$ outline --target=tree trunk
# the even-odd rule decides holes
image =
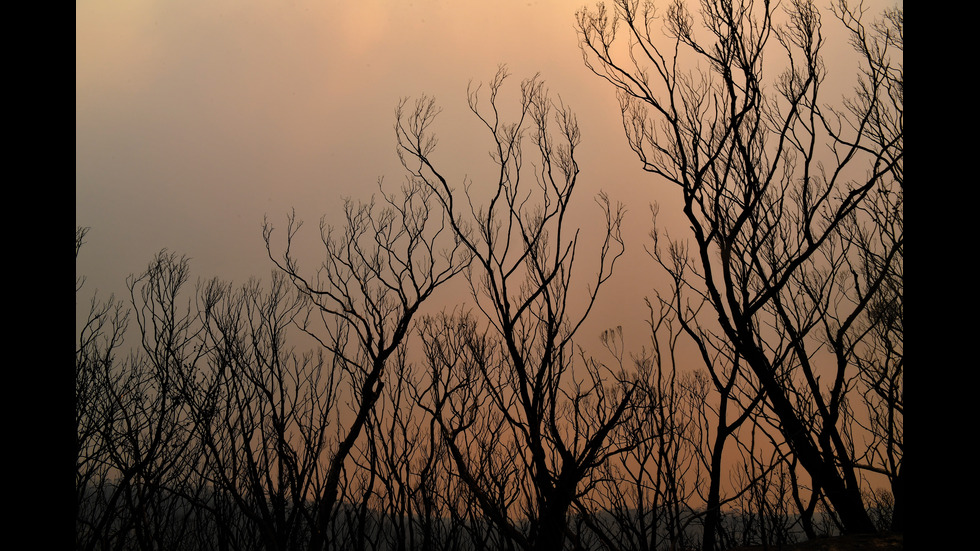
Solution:
[[[709,476],[709,489],[706,504],[706,512],[703,530],[703,538],[702,547],[703,551],[715,551],[717,534],[721,516],[720,507],[720,494],[722,463],[724,444],[730,434],[725,424],[725,419],[727,411],[727,397],[723,395],[719,410],[719,417],[718,430],[712,452]]]
[[[904,478],[903,474],[904,468],[904,462],[899,468],[897,476],[892,482],[892,491],[894,502],[893,514],[890,528],[892,532],[899,533],[904,533],[904,517],[905,513],[904,492]]]
[[[875,533],[875,528],[865,508],[859,487],[855,484],[847,484],[844,477],[838,471],[835,464],[825,459],[821,452],[809,438],[809,433],[802,424],[792,406],[786,398],[783,390],[765,369],[755,369],[767,392],[770,402],[782,425],[782,432],[802,465],[811,476],[815,485],[821,487],[840,518],[846,534]]]
[[[567,525],[567,512],[570,506],[570,501],[563,496],[555,500],[550,500],[544,507],[539,518],[538,532],[532,547],[536,551],[561,551],[564,547]],[[563,494],[567,492],[558,491]]]

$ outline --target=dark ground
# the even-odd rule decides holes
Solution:
[[[903,551],[904,536],[896,533],[887,535],[860,535],[842,536],[812,540],[786,546],[781,549],[773,546],[765,547],[760,545],[754,546],[737,547],[729,551]]]

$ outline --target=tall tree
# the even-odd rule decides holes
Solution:
[[[93,294],[82,326],[78,329],[75,355],[76,361],[75,400],[76,432],[75,446],[76,456],[76,548],[81,549],[94,549],[97,545],[109,546],[113,543],[111,527],[115,522],[121,508],[122,491],[115,482],[117,474],[108,460],[113,442],[107,436],[106,427],[112,423],[119,406],[113,396],[118,381],[122,378],[121,369],[122,360],[118,358],[129,319],[129,310],[113,296],[103,301]],[[77,227],[76,232],[76,260],[83,245],[88,228]],[[76,298],[83,287],[86,278],[76,275]]]
[[[300,268],[292,246],[302,224],[293,215],[289,218],[284,251],[278,254],[273,252],[273,226],[266,222],[264,236],[269,257],[306,299],[308,308],[297,320],[300,327],[316,340],[329,356],[328,360],[348,387],[351,411],[326,462],[326,472],[317,496],[310,549],[317,550],[324,548],[338,497],[338,489],[346,463],[382,393],[385,372],[393,363],[400,348],[404,346],[414,318],[423,304],[439,288],[468,265],[469,255],[449,226],[435,191],[419,182],[408,181],[397,194],[381,191],[382,204],[346,202],[343,226],[337,231],[324,220],[320,223],[320,234],[324,249],[324,257],[315,273],[304,273]]]
[[[876,35],[861,32],[861,13],[840,1],[835,12],[851,29],[866,57],[855,97],[838,109],[825,105],[822,13],[810,0],[795,0],[784,8],[767,0],[701,0],[699,22],[682,0],[671,1],[664,10],[662,31],[652,2],[617,0],[611,11],[603,5],[578,13],[580,43],[586,65],[617,90],[627,142],[646,170],[679,187],[692,242],[690,262],[683,265],[684,283],[712,307],[698,322],[722,336],[730,357],[742,360],[765,395],[765,405],[773,412],[789,448],[812,478],[812,487],[826,496],[848,532],[871,532],[874,528],[863,503],[856,458],[845,413],[853,381],[862,367],[855,354],[869,333],[857,329],[901,258],[901,213],[891,220],[898,233],[892,240],[865,241],[880,262],[857,264],[858,257],[867,255],[848,229],[857,224],[877,236],[882,227],[864,212],[875,197],[901,192],[902,134],[901,14],[887,18],[892,30]]]
[[[598,200],[605,220],[595,270],[581,289],[572,284],[580,272],[579,229],[571,226],[570,206],[579,171],[575,155],[580,137],[576,119],[569,109],[552,101],[539,78],[526,79],[520,86],[519,111],[510,124],[501,117],[498,101],[508,72],[502,67],[488,86],[488,103],[478,87],[469,88],[469,107],[491,135],[491,155],[496,173],[486,203],[468,182],[462,191],[452,186],[433,158],[434,139],[430,127],[438,111],[431,98],[401,105],[396,126],[403,163],[418,181],[433,192],[457,237],[474,259],[467,273],[474,307],[482,313],[481,320],[464,311],[430,320],[422,327],[431,379],[426,390],[429,406],[460,476],[486,515],[513,545],[526,549],[561,549],[568,536],[567,516],[576,498],[588,489],[587,476],[615,452],[610,433],[622,420],[633,392],[611,369],[574,349],[573,341],[623,250],[620,228],[623,211],[601,194]],[[525,139],[533,145],[534,178],[528,182]]]
[[[291,549],[308,536],[307,500],[315,496],[321,470],[322,451],[329,442],[333,410],[337,405],[337,376],[320,354],[296,352],[286,341],[287,331],[306,306],[303,297],[298,295],[283,275],[276,273],[267,288],[254,278],[237,289],[232,284],[212,279],[199,288],[198,300],[203,331],[195,347],[201,358],[188,368],[181,386],[193,412],[196,434],[207,457],[201,471],[215,492],[197,505],[215,517],[222,537],[233,541],[238,534],[222,532],[232,527],[223,508],[230,503],[239,518],[247,519],[265,550]]]

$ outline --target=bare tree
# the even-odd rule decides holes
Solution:
[[[116,475],[108,459],[113,442],[106,438],[105,428],[114,418],[118,406],[113,399],[113,393],[120,375],[121,360],[117,358],[128,323],[129,311],[112,296],[104,302],[93,295],[76,343],[75,413],[76,419],[76,547],[80,549],[94,549],[97,545],[111,546],[110,527],[114,525],[119,513],[121,493],[114,481]],[[89,228],[78,227],[76,231],[76,261]],[[84,285],[85,277],[76,275],[76,297]]]
[[[306,501],[315,492],[322,450],[328,443],[331,411],[336,405],[337,386],[321,355],[297,352],[286,344],[287,331],[306,304],[281,274],[274,274],[267,289],[254,279],[237,289],[230,284],[213,279],[200,287],[197,300],[202,333],[193,348],[200,355],[186,369],[180,387],[192,411],[196,437],[207,458],[198,470],[212,491],[196,504],[216,519],[222,541],[233,542],[238,535],[225,531],[236,526],[235,518],[250,523],[265,549],[291,549],[307,538],[309,522]]]
[[[409,362],[406,354],[400,352],[395,359],[393,368],[385,374],[384,396],[366,424],[366,437],[354,451],[353,462],[363,471],[373,471],[378,482],[373,507],[376,515],[380,518],[384,547],[398,551],[415,550],[449,550],[466,548],[467,535],[461,513],[468,508],[459,485],[452,477],[453,466],[439,438],[439,432],[434,419],[424,413],[422,398],[413,393],[420,385],[414,382],[416,365]]]
[[[846,238],[857,250],[848,268],[856,289],[854,294],[866,301],[862,322],[855,322],[850,336],[833,341],[838,354],[857,362],[859,382],[867,416],[854,418],[857,423],[867,419],[863,434],[872,434],[871,443],[863,445],[854,443],[859,468],[883,474],[888,478],[893,500],[891,530],[901,532],[904,528],[903,458],[904,452],[903,426],[904,412],[903,295],[904,209],[903,108],[903,11],[896,8],[889,9],[867,28],[862,21],[863,7],[851,8],[845,1],[837,1],[831,8],[851,33],[851,43],[863,59],[858,87],[854,98],[845,104],[845,112],[857,120],[866,120],[868,141],[864,147],[883,158],[890,178],[861,205],[845,229]]]
[[[580,138],[575,116],[565,107],[554,103],[537,77],[521,83],[520,110],[511,124],[500,118],[499,95],[508,73],[502,67],[488,87],[489,104],[481,104],[481,87],[469,88],[469,107],[492,136],[491,156],[497,172],[485,203],[473,184],[456,191],[436,166],[432,156],[435,141],[430,129],[438,110],[430,98],[400,105],[396,130],[404,166],[433,194],[458,239],[474,258],[467,275],[475,308],[483,314],[482,321],[462,312],[429,322],[423,329],[431,378],[426,389],[429,405],[459,475],[483,511],[505,537],[506,548],[561,549],[567,537],[567,516],[576,498],[587,490],[587,475],[617,451],[611,442],[611,431],[621,422],[633,390],[617,380],[617,373],[589,357],[576,354],[572,340],[594,305],[599,288],[606,282],[624,247],[619,232],[623,208],[612,206],[604,195],[598,197],[606,222],[593,279],[579,294],[572,282],[577,271],[579,230],[570,226],[569,205],[579,175],[574,153]],[[527,183],[524,142],[528,137],[534,145],[534,180]]]
[[[687,382],[688,396],[696,405],[692,426],[696,434],[695,455],[699,461],[698,475],[708,477],[707,492],[702,491],[702,485],[696,485],[698,495],[704,504],[702,547],[707,550],[715,549],[715,538],[721,522],[722,507],[748,489],[744,486],[733,485],[728,496],[724,496],[723,479],[730,467],[725,462],[729,440],[738,437],[743,426],[756,415],[764,393],[750,381],[743,360],[724,338],[702,324],[699,319],[709,302],[706,296],[688,283],[690,260],[688,248],[670,238],[666,230],[659,227],[657,221],[659,208],[654,207],[653,214],[652,244],[647,250],[651,257],[669,276],[671,284],[668,294],[657,293],[655,303],[648,300],[657,370],[661,372],[665,369],[661,359],[663,355],[659,341],[664,338],[669,344],[671,374],[676,370],[676,342],[683,337],[689,340],[701,362],[702,368],[695,371],[693,380]],[[662,240],[667,240],[667,247],[662,247]],[[709,397],[709,389],[715,392]]]
[[[382,394],[384,373],[406,340],[416,313],[435,290],[465,268],[470,259],[457,237],[449,228],[434,191],[411,180],[402,187],[400,195],[382,192],[383,206],[346,202],[344,226],[338,231],[322,221],[320,227],[325,257],[315,273],[304,275],[291,248],[301,225],[292,215],[289,219],[284,252],[280,255],[273,254],[273,227],[267,221],[263,232],[269,257],[307,299],[309,307],[298,323],[331,356],[328,360],[349,388],[350,417],[326,460],[326,472],[318,493],[310,549],[317,550],[324,547],[346,461]]]
[[[78,458],[76,479],[79,496],[79,513],[76,537],[79,548],[126,548],[153,549],[156,545],[177,546],[188,536],[181,522],[189,510],[183,496],[201,487],[193,475],[200,451],[194,441],[186,405],[181,396],[179,382],[199,329],[193,312],[180,304],[180,292],[187,280],[187,261],[163,250],[152,260],[145,271],[128,279],[132,308],[131,312],[142,342],[121,360],[116,358],[131,314],[112,298],[105,304],[94,300],[76,352],[76,407]],[[85,232],[76,233],[76,254]]]
[[[636,386],[628,415],[615,431],[624,451],[614,460],[604,465],[594,492],[578,501],[589,531],[595,532],[605,549],[629,549],[649,551],[665,548],[690,547],[691,525],[695,520],[694,500],[702,482],[699,462],[700,442],[697,425],[706,395],[707,381],[679,371],[677,352],[678,334],[664,328],[673,321],[661,308],[659,314],[651,316],[653,335],[651,346],[632,358],[633,381]],[[601,335],[603,342],[621,364],[625,350],[621,330],[608,330]]]
[[[144,272],[127,279],[140,346],[126,365],[123,385],[114,395],[119,406],[118,415],[111,427],[114,452],[109,455],[125,479],[127,507],[131,512],[136,543],[140,549],[154,549],[156,545],[177,545],[185,534],[169,534],[170,529],[180,529],[182,517],[188,509],[185,497],[201,490],[201,481],[197,476],[202,451],[194,435],[194,421],[182,385],[185,374],[201,355],[200,347],[195,346],[203,329],[191,295],[184,292],[190,275],[188,259],[163,249],[151,261]]]
[[[901,233],[888,243],[873,243],[879,264],[857,272],[853,261],[860,252],[847,228],[875,197],[901,187],[902,131],[901,71],[894,71],[893,59],[900,58],[891,33],[868,41],[866,71],[854,100],[841,112],[825,105],[822,85],[827,72],[821,54],[824,43],[821,14],[813,3],[803,0],[790,2],[784,13],[772,2],[703,0],[700,26],[682,1],[668,3],[662,35],[656,27],[658,15],[651,2],[617,0],[611,14],[604,5],[578,13],[580,41],[586,65],[618,91],[627,142],[646,170],[676,185],[681,190],[685,220],[691,226],[691,261],[685,267],[685,283],[709,304],[712,313],[698,322],[722,337],[731,357],[744,362],[777,419],[788,447],[837,511],[847,532],[868,532],[874,529],[862,501],[857,462],[844,412],[854,376],[863,369],[854,352],[867,335],[856,329],[892,270],[884,268],[900,262]],[[860,36],[860,13],[840,2],[837,15]],[[773,54],[786,69],[771,77]],[[890,17],[901,35],[901,15]],[[862,284],[853,285],[855,271],[864,276]],[[626,30],[625,44],[618,40],[617,30]],[[830,351],[833,359],[825,362],[820,352]]]
[[[301,224],[292,214],[281,245],[267,220],[262,235],[276,271],[268,288],[254,280],[239,288],[215,279],[187,294],[188,260],[164,251],[128,282],[132,311],[114,298],[90,300],[76,343],[76,546],[87,549],[193,545],[209,549],[435,549],[655,548],[688,545],[688,528],[703,518],[703,549],[713,551],[724,543],[789,542],[791,507],[810,538],[835,521],[846,533],[903,528],[903,17],[900,8],[867,25],[862,9],[838,0],[830,8],[860,57],[857,87],[836,107],[826,101],[823,14],[808,0],[781,5],[765,0],[701,0],[699,23],[682,0],[667,3],[662,34],[652,2],[619,0],[577,14],[585,64],[618,91],[626,139],[645,170],[677,186],[687,239],[654,224],[651,255],[672,281],[650,301],[652,348],[627,360],[621,330],[609,330],[602,339],[613,360],[601,361],[575,343],[623,251],[621,207],[598,195],[603,222],[593,258],[580,254],[591,238],[574,226],[579,131],[573,112],[552,98],[537,77],[522,82],[514,120],[502,117],[503,68],[487,86],[470,87],[468,105],[490,136],[494,177],[455,186],[437,166],[433,125],[439,110],[430,98],[399,103],[395,131],[407,183],[365,204],[347,201],[339,229],[321,221],[322,261],[312,270],[301,269],[296,253]],[[463,272],[472,298],[467,306],[429,316],[421,310],[437,289]],[[682,375],[676,349],[682,340],[700,355],[697,373]],[[285,343],[290,326],[313,339],[315,352],[301,354]],[[728,504],[749,512],[741,526],[727,525],[720,511]],[[123,357],[123,336],[132,325],[141,340]],[[407,347],[417,329],[420,358]],[[87,231],[76,229],[76,259]],[[733,471],[724,462],[737,453]]]
[[[696,434],[695,454],[700,464],[696,474],[707,478],[707,492],[703,491],[701,483],[696,485],[698,496],[705,506],[702,524],[702,547],[707,550],[716,549],[716,537],[721,526],[723,506],[737,499],[757,482],[752,477],[740,479],[746,484],[735,484],[728,470],[741,468],[729,465],[725,458],[730,454],[729,441],[745,433],[744,425],[749,424],[748,432],[754,430],[752,420],[760,414],[759,407],[765,393],[751,379],[742,357],[728,343],[726,338],[701,322],[702,312],[709,307],[709,299],[699,288],[688,281],[689,276],[698,281],[697,272],[690,269],[690,251],[684,244],[671,239],[668,232],[658,225],[659,208],[653,207],[652,245],[646,250],[650,256],[667,274],[671,282],[668,293],[657,292],[655,301],[648,300],[655,355],[658,371],[664,371],[660,340],[669,341],[670,365],[671,374],[676,370],[677,341],[683,337],[692,345],[702,367],[696,370],[692,381],[687,383],[690,398],[697,403],[693,429]],[[727,492],[722,483],[726,477],[729,482]]]

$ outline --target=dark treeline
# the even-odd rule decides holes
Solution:
[[[580,235],[577,206],[579,129],[574,113],[533,77],[510,89],[503,67],[488,84],[468,88],[468,107],[484,126],[495,168],[494,185],[453,180],[434,155],[437,106],[431,98],[406,99],[397,107],[395,130],[406,183],[366,203],[348,202],[339,224],[321,223],[322,252],[311,271],[296,256],[303,223],[291,215],[282,229],[266,220],[263,233],[274,275],[237,286],[217,279],[193,283],[187,258],[164,250],[127,280],[128,298],[83,298],[84,277],[77,277],[76,296],[88,308],[76,342],[76,545],[77,549],[326,550],[392,549],[597,550],[723,549],[750,544],[778,545],[831,534],[903,531],[903,87],[901,10],[886,11],[872,22],[840,0],[824,13],[809,2],[703,1],[695,14],[682,2],[668,3],[655,18],[650,3],[621,0],[576,14],[585,65],[618,93],[626,139],[654,184],[679,192],[686,229],[660,227],[656,214],[646,251],[668,283],[647,298],[649,342],[641,351],[626,350],[621,326],[601,333],[602,350],[584,350],[576,341],[625,252],[622,205],[599,193],[595,229]],[[861,67],[851,96],[825,99],[824,24],[827,17],[847,30]],[[469,289],[469,299],[442,311],[430,307],[451,282]],[[513,90],[519,102],[509,114],[500,98]],[[83,253],[86,228],[76,229],[76,258]]]

